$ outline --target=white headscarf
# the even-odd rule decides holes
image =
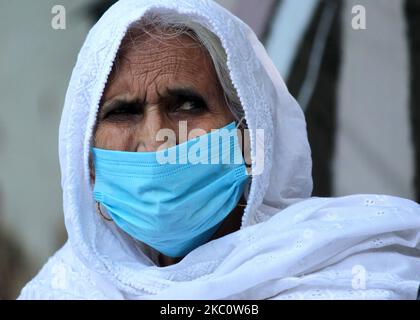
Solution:
[[[263,47],[249,27],[222,7],[209,0],[121,0],[109,9],[89,33],[78,57],[67,93],[60,128],[59,146],[65,219],[69,240],[47,263],[40,272],[23,290],[20,298],[64,299],[69,298],[152,299],[156,298],[187,299],[348,298],[415,298],[420,281],[420,209],[417,203],[393,197],[361,195],[341,198],[309,198],[312,190],[310,149],[308,144],[304,116],[299,106],[290,94]],[[192,251],[179,263],[166,267],[157,267],[131,240],[116,229],[115,225],[100,219],[96,213],[89,176],[89,150],[99,102],[121,42],[129,26],[148,12],[158,13],[170,10],[190,18],[206,27],[218,36],[227,54],[227,62],[231,78],[240,98],[250,130],[264,129],[264,171],[253,178],[240,230],[208,243]],[[251,138],[251,147],[254,164],[256,160],[255,145],[262,142]]]

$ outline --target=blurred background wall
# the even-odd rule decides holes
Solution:
[[[270,55],[305,112],[313,160],[314,196],[338,196],[356,193],[379,193],[400,196],[419,201],[418,175],[419,171],[419,120],[420,0],[219,0],[218,2],[237,15],[251,26],[266,46]],[[66,234],[63,223],[58,155],[58,127],[66,89],[77,54],[90,27],[114,1],[100,0],[13,0],[0,0],[0,86],[1,104],[0,127],[0,246],[0,298],[15,298],[23,284],[32,278],[49,256],[65,242]],[[51,26],[53,5],[63,5],[66,10],[66,30],[54,30]],[[352,26],[352,8],[362,4],[366,10],[366,30],[355,30]]]

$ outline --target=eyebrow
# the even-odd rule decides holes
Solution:
[[[163,102],[169,102],[174,99],[191,100],[200,100],[207,104],[206,100],[197,90],[190,86],[181,86],[183,87],[165,88],[162,93],[158,92],[159,101],[158,102],[159,104]],[[113,110],[121,106],[134,103],[138,103],[143,107],[147,105],[146,98],[140,99],[136,97],[131,97],[127,94],[122,94],[114,97],[104,102],[100,107],[100,117],[102,118],[108,111]]]
[[[167,88],[165,92],[162,96],[162,98],[165,98],[165,95],[169,97],[179,97],[187,99],[200,99],[204,101],[205,101],[204,97],[197,91],[194,88],[190,87],[179,87],[177,88]]]

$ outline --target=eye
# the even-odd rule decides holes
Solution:
[[[184,102],[181,106],[177,108],[177,110],[188,111],[189,111],[196,108],[196,105],[191,101],[186,101],[188,102]]]
[[[207,109],[205,102],[200,99],[190,99],[182,102],[174,111],[177,112],[201,112]]]
[[[113,108],[108,112],[106,114],[104,118],[106,119],[113,120],[124,120],[129,118],[133,116],[134,115],[138,115],[139,113],[139,105],[136,103],[123,103],[118,105]]]

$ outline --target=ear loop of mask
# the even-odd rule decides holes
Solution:
[[[236,126],[236,130],[238,130],[241,126],[243,122],[245,119],[245,115],[243,115],[239,122],[237,122]],[[244,137],[242,140],[242,150],[245,150],[245,146]],[[248,164],[245,160],[245,164],[246,168],[250,168],[251,166],[251,164]],[[245,159],[244,153],[243,155],[244,159]],[[246,127],[242,128],[245,129],[246,129]]]
[[[244,194],[243,194],[240,199],[240,200],[237,205],[237,206],[245,208],[247,205],[247,203]],[[237,122],[236,126],[236,130],[238,130],[241,126],[245,118],[243,115],[239,122]],[[244,141],[242,138],[242,147],[244,150]],[[243,203],[241,203],[241,200],[246,201]],[[244,164],[247,166],[249,166],[246,163]]]
[[[236,127],[236,129],[239,129],[240,128],[242,124],[245,119],[245,118],[244,114],[241,119],[239,121],[235,121],[237,122]]]

